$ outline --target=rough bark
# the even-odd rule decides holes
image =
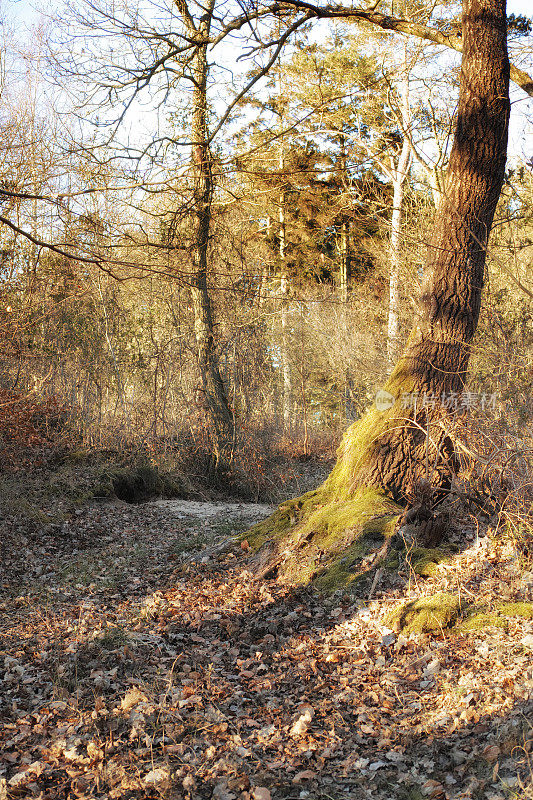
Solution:
[[[185,4],[179,7],[192,39],[197,41],[192,64],[193,91],[191,137],[191,149],[194,186],[193,194],[194,206],[194,232],[192,248],[193,271],[191,281],[191,292],[198,362],[205,407],[211,430],[215,471],[227,460],[231,450],[234,433],[234,420],[220,372],[215,342],[213,312],[208,286],[208,253],[212,211],[213,179],[207,120],[207,78],[208,74],[207,47],[210,23],[213,11],[213,2],[211,2],[199,24],[195,25],[188,13]]]
[[[314,491],[281,505],[273,515],[245,534],[262,569],[292,583],[313,583],[326,590],[352,587],[372,576],[368,564],[379,564],[383,548],[376,553],[372,541],[380,547],[395,534],[400,507],[423,478],[442,490],[449,483],[454,467],[454,448],[438,423],[447,410],[436,401],[436,407],[405,409],[401,401],[403,393],[440,397],[463,389],[469,357],[469,346],[478,322],[487,241],[504,176],[509,111],[505,0],[463,0],[463,58],[457,126],[443,201],[437,212],[418,317],[404,351],[385,387],[393,405],[382,411],[376,405],[347,430],[340,448],[336,465],[324,484]],[[433,499],[435,490],[426,485],[423,490]],[[379,568],[368,593],[374,592]]]
[[[384,411],[371,410],[350,434],[339,458],[351,460],[354,484],[385,487],[395,499],[401,500],[408,494],[413,484],[423,478],[428,478],[438,485],[447,486],[453,466],[453,448],[435,423],[446,410],[439,400],[461,392],[465,384],[470,351],[469,346],[478,324],[487,243],[503,182],[506,157],[509,109],[508,89],[509,63],[507,54],[505,0],[463,0],[463,54],[457,123],[443,200],[438,209],[428,257],[418,316],[406,347],[385,388],[395,400],[394,406]],[[406,393],[427,401],[424,409],[409,409],[404,407]],[[356,457],[347,451],[357,449]],[[427,404],[435,398],[435,407]]]

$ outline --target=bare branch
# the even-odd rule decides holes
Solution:
[[[283,5],[298,10],[304,11],[317,18],[333,18],[356,19],[368,22],[383,29],[426,40],[455,50],[462,53],[463,49],[461,36],[446,33],[438,29],[415,22],[383,14],[372,8],[366,9],[352,9],[340,6],[329,5],[322,7],[300,0],[284,0]],[[511,64],[510,69],[510,78],[527,94],[533,97],[533,78],[526,72]]]

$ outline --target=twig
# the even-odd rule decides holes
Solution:
[[[383,572],[383,568],[378,568],[375,573],[369,593],[368,598],[369,601],[371,599],[374,592],[378,583],[381,578]]]

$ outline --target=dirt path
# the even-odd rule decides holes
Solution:
[[[533,627],[529,620],[512,621],[507,629],[493,629],[458,637],[397,636],[385,624],[385,614],[396,599],[382,597],[365,607],[342,594],[323,599],[306,590],[293,591],[269,581],[254,581],[239,545],[218,555],[214,547],[270,512],[266,506],[159,501],[141,506],[106,504],[78,512],[60,531],[43,535],[41,551],[33,551],[24,586],[1,606],[0,661],[4,667],[0,710],[0,798],[190,798],[194,800],[345,800],[421,800],[426,797],[471,800],[533,797],[528,760],[531,747],[532,650],[527,643]]]
[[[166,510],[169,514],[177,516],[187,516],[199,519],[207,519],[215,517],[226,517],[233,520],[259,520],[265,518],[275,507],[263,504],[219,502],[204,502],[172,499],[170,500],[159,500],[143,505],[144,509],[154,507]]]

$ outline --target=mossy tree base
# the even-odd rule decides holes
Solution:
[[[398,502],[416,478],[427,477],[428,447],[432,448],[430,479],[442,486],[442,473],[437,475],[437,466],[444,464],[440,439],[431,433],[429,446],[427,431],[415,420],[408,421],[408,429],[400,448],[405,458],[404,481],[401,491],[395,493],[386,482],[374,485],[359,481],[362,468],[376,462],[384,438],[390,443],[390,436],[397,436],[400,421],[405,427],[405,413],[400,410],[400,399],[393,408],[381,412],[374,408],[348,429],[339,448],[336,465],[325,482],[315,490],[282,504],[271,517],[255,526],[243,536],[254,551],[260,551],[257,558],[258,573],[264,577],[275,575],[288,583],[303,584],[313,581],[318,587],[328,590],[349,587],[371,577],[369,571],[379,565],[388,568],[394,568],[387,546],[403,508]],[[439,552],[434,558],[432,553],[425,561],[435,564],[447,556]],[[406,468],[416,460],[423,465],[423,471]],[[423,447],[423,455],[415,455],[413,448]],[[421,560],[428,554],[420,553]],[[401,459],[396,466],[401,469]]]
[[[347,588],[360,579],[366,570],[363,560],[371,551],[379,551],[394,532],[395,524],[401,509],[383,493],[369,489],[356,491],[350,499],[332,496],[327,482],[316,490],[281,505],[272,516],[255,526],[243,535],[253,550],[257,552],[256,561],[258,573],[264,577],[275,575],[288,584],[301,585],[314,582],[317,587],[329,590]]]
[[[390,408],[381,411],[374,405],[346,431],[338,451],[336,464],[324,487],[335,495],[351,496],[358,487],[376,487],[400,505],[410,501],[421,483],[431,485],[435,492],[443,493],[449,490],[457,465],[453,443],[446,434],[442,423],[448,416],[447,411],[439,406],[410,406],[410,397],[432,395],[437,391],[444,391],[442,387],[409,376],[404,355],[382,391],[394,401]]]

